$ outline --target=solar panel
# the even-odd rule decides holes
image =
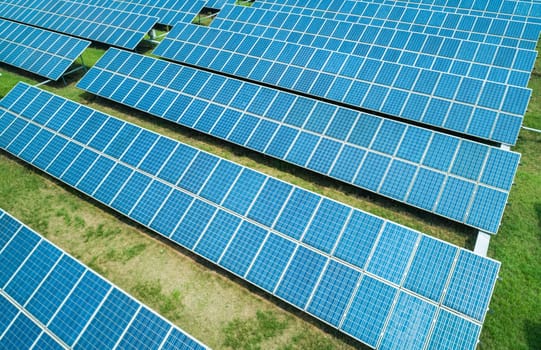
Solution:
[[[2,273],[0,279],[0,347],[15,349],[59,349],[70,348],[81,349],[90,348],[111,349],[128,345],[137,348],[150,348],[150,345],[166,348],[165,344],[175,342],[178,349],[206,349],[205,346],[100,276],[6,212],[0,209],[0,264]]]
[[[101,113],[20,82],[0,103],[2,113],[0,117],[0,147],[14,155],[193,252],[359,340],[374,347],[386,333],[387,318],[396,309],[395,302],[400,293],[408,293],[442,313],[449,311],[461,320],[463,328],[480,329],[484,317],[483,306],[486,312],[500,263],[486,258],[470,258],[473,253],[439,241],[454,252],[455,257],[448,270],[437,264],[428,267],[428,278],[441,277],[455,292],[447,298],[444,293],[435,300],[406,289],[403,282],[409,278],[409,265],[395,259],[388,261],[386,266],[380,263],[396,248],[407,261],[426,260],[417,250],[419,240],[436,240],[425,235],[344,205]],[[303,206],[296,208],[292,197],[311,197],[317,204],[303,214],[309,218],[298,239],[279,229],[277,222],[293,224],[286,208],[302,213]],[[439,324],[436,334],[455,334],[453,322]],[[480,332],[463,332],[460,339],[468,343],[476,343]],[[64,115],[66,106],[51,106],[49,99],[61,99],[65,105],[77,106],[76,110]],[[307,232],[324,228],[332,234],[322,240]],[[224,178],[234,178],[226,192],[220,192]],[[448,307],[461,298],[465,300],[458,310]],[[219,199],[204,195],[205,191],[215,192],[220,193]],[[481,266],[484,273],[462,273]],[[439,340],[428,335],[425,344],[429,345]],[[334,288],[333,281],[342,280],[340,288]],[[331,210],[342,214],[328,218]],[[67,125],[82,125],[76,129]],[[471,282],[480,278],[479,285]],[[52,111],[43,111],[48,105]],[[326,219],[331,222],[322,226]]]
[[[403,1],[381,0],[353,1],[346,0],[339,3],[330,2],[322,0],[308,1],[287,0],[283,1],[271,0],[261,0],[253,3],[253,7],[278,9],[288,11],[302,12],[312,15],[319,15],[323,13],[329,18],[334,15],[338,18],[349,18],[349,15],[355,15],[360,13],[367,7],[371,13],[377,15],[388,11],[392,8],[401,7],[410,10],[421,10],[422,16],[426,18],[429,11],[473,16],[478,17],[490,18],[531,23],[540,23],[541,6],[532,1],[502,2],[498,0],[484,1],[471,1],[449,2],[437,4],[433,1]],[[418,21],[427,22],[419,17]]]
[[[394,116],[467,134],[483,134],[482,138],[506,144],[515,144],[531,93],[530,89],[489,82],[454,74],[431,71],[396,63],[392,83],[380,82],[389,72],[379,58],[363,58],[325,49],[318,49],[296,43],[264,38],[258,35],[249,35],[228,30],[178,23],[153,53],[176,61],[203,67],[299,92]]]
[[[491,202],[478,201],[468,210],[472,215],[486,218],[478,228],[496,233],[519,159],[519,154],[510,152],[378,117],[334,106],[330,104],[221,76],[116,49],[109,49],[76,86],[82,89],[177,123],[357,186],[458,221],[471,224],[465,209],[482,188],[504,194]],[[468,194],[454,200],[463,203],[463,211],[449,215],[446,209],[438,205],[439,194],[449,192],[446,184],[455,179],[469,185]]]
[[[55,33],[0,19],[0,61],[7,64],[15,66],[38,75],[46,77],[52,80],[58,80],[74,62],[84,51],[89,46],[90,42]]]
[[[90,4],[84,4],[62,0],[39,0],[22,3],[16,0],[1,0],[0,5],[0,17],[11,20],[68,34],[111,45],[130,49],[134,49],[138,44],[157,22],[158,18],[116,10],[104,7],[94,6]]]
[[[326,49],[344,54],[367,58],[376,58],[389,63],[382,66],[380,75],[376,81],[387,85],[391,85],[399,68],[395,63],[447,73],[451,73],[494,82],[522,87],[527,87],[538,51],[512,48],[488,43],[449,38],[449,35],[442,36],[438,35],[417,33],[410,28],[418,25],[411,25],[406,29],[401,26],[397,28],[387,28],[383,23],[365,24],[369,17],[360,17],[365,20],[359,24],[331,19],[321,18],[292,13],[287,13],[241,6],[228,5],[223,8],[212,23],[212,27],[247,34],[261,32],[263,38],[296,42],[317,49]],[[312,56],[312,68],[321,69],[330,55],[319,51],[320,57]],[[437,79],[437,75],[429,75],[419,77],[419,84],[430,87],[434,85],[431,79]]]

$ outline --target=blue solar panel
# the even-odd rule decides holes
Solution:
[[[129,49],[134,49],[156,23],[159,18],[117,10],[111,8],[71,2],[66,0],[57,1],[49,0],[40,0],[26,4],[15,0],[3,0],[0,9],[0,17],[59,32],[84,38],[94,41]]]
[[[279,218],[275,226],[276,229],[295,239],[300,239],[307,227],[320,201],[320,198],[312,193],[296,188],[292,193]]]
[[[373,63],[376,68],[369,76],[377,82],[386,85],[391,85],[399,68],[395,63],[410,63],[416,67],[433,69],[437,71],[459,74],[463,72],[467,77],[491,80],[497,77],[493,72],[501,67],[506,68],[506,78],[503,82],[500,77],[496,82],[510,83],[522,71],[528,76],[533,66],[537,53],[533,50],[519,50],[508,47],[499,47],[491,43],[458,40],[430,33],[418,34],[413,28],[403,29],[390,27],[372,22],[374,16],[362,16],[357,18],[363,24],[355,24],[351,18],[346,21],[287,12],[282,12],[264,9],[226,5],[212,23],[212,27],[231,30],[234,26],[234,32],[249,34],[255,32],[254,25],[263,33],[264,40],[259,40],[257,44],[263,44],[266,40],[287,37],[287,41],[291,40],[291,33],[298,35],[301,39],[293,41],[314,48],[336,50],[342,54],[372,57],[389,62],[377,73],[380,64]],[[339,54],[322,51],[316,51],[312,56],[313,48],[304,60],[295,59],[293,63],[317,70],[322,70],[334,74],[340,70],[341,64],[331,68]],[[415,91],[426,93],[430,93],[439,76],[432,71],[423,71],[415,85]],[[261,52],[250,52],[253,56],[263,55],[267,47],[271,50],[270,43],[263,46]],[[377,86],[370,96],[374,97],[383,92],[382,87]],[[527,87],[528,79],[516,79],[521,87]],[[326,25],[341,26],[331,33],[326,29]],[[452,61],[453,65],[438,64],[442,59]],[[272,53],[265,56],[272,59],[279,55]],[[377,97],[369,102],[376,103]],[[268,24],[266,18],[272,18]],[[461,71],[456,68],[459,63]]]
[[[113,156],[102,154],[110,163],[90,195],[162,235],[243,278],[259,287],[332,325],[355,338],[375,347],[383,335],[400,288],[415,296],[423,296],[423,302],[441,310],[441,298],[436,292],[433,300],[425,290],[436,290],[417,273],[426,262],[427,250],[417,243],[426,236],[314,194],[240,166],[230,167],[234,180],[225,199],[210,200],[201,196],[201,187],[179,181],[177,176],[170,180],[157,177],[123,161],[125,154]],[[81,325],[99,314],[102,304],[91,298],[82,298],[81,286],[89,284],[100,290],[101,284],[73,259],[63,256],[26,306],[40,322],[50,323],[69,344],[75,341],[67,330],[81,331]],[[452,281],[443,305],[468,318],[480,316],[473,323],[480,326],[497,276],[498,262],[479,257],[478,265],[495,267],[495,274],[465,274],[463,268],[450,269],[434,267],[429,277],[434,281]],[[79,159],[85,151],[98,154],[98,150],[89,144],[82,144],[59,131],[60,125],[53,124],[57,129],[46,127],[36,115],[23,116],[5,107],[2,99],[0,106],[5,112],[0,117],[0,123],[9,122],[0,135],[0,141],[9,136],[16,142],[22,136],[31,148],[33,135],[9,132],[14,127],[19,131],[32,124],[35,135],[42,130],[53,132],[68,145],[73,144],[83,147],[84,151],[72,156]],[[161,344],[170,328],[154,314],[140,312],[133,316],[129,328],[120,341],[121,346],[131,344],[137,348]],[[148,131],[81,106],[67,118],[84,118],[83,126],[96,117],[105,125],[107,120],[117,120],[117,131],[104,129],[103,133],[117,135],[121,130],[137,128],[135,134],[140,135]],[[313,206],[306,211],[302,222],[308,220],[306,232],[292,228],[299,224],[291,221],[292,205],[304,206],[300,199],[310,199]],[[213,157],[215,165],[224,161],[217,157],[171,140],[176,145],[167,149],[179,149],[178,158]],[[27,99],[25,92],[39,89],[21,83],[8,94],[6,101],[24,100],[31,105],[37,94],[29,94]],[[150,138],[134,138],[128,152],[151,151],[159,142],[145,142]],[[148,193],[154,193],[159,187],[161,206],[149,205],[144,199]],[[183,173],[195,166],[192,173],[196,174],[207,169],[205,163],[190,161]],[[79,314],[69,326],[64,326],[69,309]],[[271,206],[269,192],[281,197],[276,207]],[[459,249],[441,241],[442,251]],[[407,289],[402,281],[409,281],[410,270],[412,275],[412,290]],[[97,172],[91,166],[84,177],[96,177]],[[175,163],[163,160],[162,167],[175,167]],[[101,292],[107,296],[113,289],[108,285]],[[462,299],[466,301],[460,310],[454,305]],[[0,224],[11,228],[11,223],[0,218]],[[118,199],[126,190],[131,194],[124,200]],[[44,153],[52,144],[38,145]],[[14,254],[9,254],[10,264],[18,261]],[[47,172],[48,164],[40,163],[39,168]],[[73,187],[81,190],[84,178]],[[95,131],[93,138],[100,138],[102,131]],[[47,287],[57,286],[53,295]],[[64,109],[61,103],[56,107],[59,113]],[[476,265],[470,262],[467,268],[472,270]],[[478,288],[470,287],[479,279]],[[212,177],[212,172],[207,172],[207,180]],[[333,220],[328,220],[330,213],[334,213]],[[23,122],[22,127],[18,127],[16,121]],[[471,254],[463,249],[460,254]],[[65,160],[75,164],[76,159]],[[42,90],[41,94],[53,95]],[[148,220],[153,209],[155,214]]]
[[[314,289],[325,266],[327,259],[322,255],[316,252],[303,247],[299,247],[293,256],[286,269],[276,290],[276,294],[299,308],[304,309]]]
[[[90,42],[55,33],[40,29],[34,28],[21,24],[0,19],[0,61],[48,78],[54,80],[59,79],[82,53],[88,46]]]
[[[295,42],[288,42],[294,51],[283,53],[275,62],[251,53],[244,53],[241,48],[226,52],[231,54],[230,62],[235,57],[243,60],[243,64],[235,63],[232,70],[221,69],[222,72],[253,80],[260,81],[295,91],[374,111],[385,112],[381,106],[388,91],[407,93],[403,100],[395,101],[401,104],[392,114],[396,117],[417,121],[426,124],[455,130],[456,128],[447,126],[447,115],[457,118],[465,125],[477,125],[472,121],[477,111],[486,111],[496,113],[494,125],[485,125],[487,139],[508,144],[515,144],[521,121],[532,90],[522,87],[507,86],[503,95],[496,98],[504,101],[501,109],[494,110],[483,107],[475,102],[486,88],[493,92],[503,90],[495,90],[484,80],[464,77],[462,72],[432,72],[437,78],[429,89],[437,91],[441,89],[450,90],[447,97],[436,97],[427,91],[415,91],[413,84],[427,69],[411,67],[406,63],[400,64],[400,70],[394,83],[382,89],[374,80],[381,64],[379,57],[363,57],[362,67],[356,77],[351,78],[337,70],[311,70],[296,59],[307,54],[303,50],[304,46]],[[247,37],[256,40],[268,40],[251,34],[240,33],[223,29],[197,26],[192,24],[179,23],[153,52],[154,54],[180,62],[210,68],[205,58],[209,55],[215,57],[215,50],[225,50],[213,42],[207,43],[208,39],[222,35],[226,41],[246,42]],[[319,79],[323,75],[331,75],[333,79],[349,79],[351,86],[347,89],[336,89],[332,87],[333,96],[329,92],[322,94],[311,84],[305,85],[303,79],[312,82]],[[243,69],[263,62],[268,66],[266,75],[261,79],[250,69]],[[331,59],[332,63],[340,66],[344,64],[348,56],[342,53]],[[276,82],[265,79],[276,74],[282,74],[282,78]],[[459,83],[452,85],[446,83],[446,78],[456,78]],[[288,69],[282,73],[281,65],[288,65]],[[460,108],[464,110],[459,114],[452,111]],[[461,133],[474,134],[465,128]],[[318,48],[314,50],[330,51],[326,48]],[[406,75],[409,75],[411,84],[405,85],[408,81]],[[504,130],[502,123],[509,123]],[[374,106],[374,97],[379,103]],[[185,57],[188,52],[195,53]]]
[[[338,328],[342,316],[347,306],[353,292],[354,288],[358,281],[361,274],[353,269],[335,261],[330,261],[317,288],[314,292],[313,296],[307,308],[307,311],[324,320]]]
[[[347,222],[351,211],[350,208],[345,207],[342,205],[332,201],[324,199],[320,204],[305,233],[302,239],[304,242],[330,254],[335,245],[343,228]]]
[[[0,315],[0,347],[18,349],[35,347],[50,349],[62,349],[69,346],[78,349],[89,348],[112,349],[127,340],[132,347],[138,341],[152,336],[155,324],[159,324],[164,331],[162,339],[172,337],[171,342],[182,336],[182,349],[205,349],[206,347],[154,313],[134,299],[75,260],[45,239],[0,209],[0,236],[8,238],[9,242],[0,249],[0,271],[10,274],[9,278],[1,282],[0,297],[0,307],[3,311]],[[11,269],[5,259],[19,261],[17,269]],[[130,336],[139,331],[135,340]],[[140,318],[146,321],[138,324]]]
[[[447,280],[441,276],[448,275],[452,267],[457,254],[458,249],[438,240],[423,236],[420,241],[414,258],[411,263],[407,278],[403,285],[410,290],[433,300],[441,300]]]
[[[436,310],[436,306],[425,303],[420,299],[407,293],[401,292],[396,305],[390,317],[389,323],[387,326],[386,332],[380,343],[378,348],[382,350],[403,348],[406,349],[424,349],[425,342],[429,337],[432,324]]]
[[[221,76],[167,63],[162,75],[149,81],[149,85],[160,88],[162,94],[169,93],[173,100],[171,110],[178,100],[191,108],[160,114],[147,109],[141,109],[155,115],[221,138],[349,183],[433,212],[445,177],[461,179],[474,186],[469,188],[471,194],[463,198],[465,207],[471,202],[479,177],[483,184],[497,187],[507,194],[520,157],[516,154],[443,134],[343,108],[338,108],[330,104]],[[134,67],[156,65],[159,60],[111,48],[79,83],[78,87],[104,97],[113,98],[102,89],[114,77],[121,77],[127,81],[137,81],[132,76],[110,71],[127,60],[133,61]],[[173,158],[177,167],[164,167],[162,178],[169,181],[178,180],[192,157]],[[492,206],[475,208],[488,219],[469,221],[482,223],[481,230],[497,227],[501,217],[493,214]],[[251,214],[258,218],[265,216],[268,224],[275,219],[276,207],[261,209],[263,202],[255,204]],[[195,93],[171,87],[178,76],[198,87]],[[235,188],[232,193],[237,200],[226,199],[224,205],[229,208],[240,206],[247,210],[245,200],[237,197]],[[199,187],[209,171],[220,174],[220,165],[213,172],[211,163],[208,168],[200,177],[187,177]],[[248,200],[258,191],[260,184],[246,186],[241,195]],[[226,185],[211,194],[208,186],[201,194],[206,198],[224,196]],[[150,94],[138,95],[134,100],[160,103]],[[125,92],[120,101],[133,107],[138,106],[126,102],[135,92]],[[497,203],[499,197],[493,197],[497,209],[504,205],[506,197],[500,196],[501,203]],[[287,194],[277,190],[275,201],[284,200]],[[492,166],[483,167],[485,154],[489,154]],[[233,180],[219,175],[224,184],[231,184]],[[305,222],[310,218],[298,216],[297,220]],[[447,211],[437,211],[441,215],[447,215]],[[506,169],[500,172],[495,164]],[[209,182],[219,181],[213,176]],[[129,150],[124,158],[134,153]],[[169,78],[160,80],[166,73]],[[495,159],[491,154],[500,154]]]
[[[480,326],[455,314],[445,310],[440,310],[434,329],[427,348],[431,350],[448,350],[475,349],[478,342],[474,340],[479,336],[481,330]]]
[[[405,274],[407,266],[411,257],[415,253],[414,251],[418,238],[418,234],[410,230],[395,224],[385,224],[382,235],[377,243],[374,251],[367,268],[367,271],[383,277],[387,280],[400,285]]]
[[[343,322],[342,328],[347,332],[353,335],[363,342],[370,346],[375,348],[385,325],[386,320],[398,290],[391,286],[373,278],[368,276],[364,276],[361,281],[356,293],[349,308],[349,312]]]
[[[40,327],[24,314],[19,313],[19,315],[5,332],[0,340],[0,347],[8,349],[9,348],[30,348],[35,341],[39,336],[41,332]]]
[[[488,309],[488,304],[491,292],[490,288],[486,288],[488,282],[493,276],[497,276],[499,269],[499,264],[496,264],[492,261],[484,259],[479,256],[469,252],[461,251],[458,258],[444,301],[444,304],[452,308],[456,309],[473,318],[482,321]],[[463,289],[464,283],[470,284],[471,289]],[[472,283],[473,279],[477,282]],[[481,280],[477,279],[482,276]],[[479,293],[481,291],[485,292]]]

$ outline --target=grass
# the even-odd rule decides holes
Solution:
[[[164,293],[162,290],[162,286],[159,280],[155,281],[146,281],[137,283],[132,289],[133,294],[140,299],[150,301],[153,305],[157,306],[157,311],[162,315],[172,321],[175,321],[181,318],[182,311],[184,307],[181,298],[180,290],[174,290],[169,293]]]
[[[214,268],[188,252],[158,239],[152,233],[5,154],[0,152],[0,206],[112,281],[215,349],[349,349],[360,347],[357,343],[222,271]],[[515,150],[522,153],[522,160],[499,233],[492,240],[488,255],[502,262],[501,279],[497,284],[481,336],[480,349],[538,349],[541,339],[541,226],[541,135],[522,130]],[[474,241],[474,231],[381,198],[301,169],[126,108],[78,90],[73,86],[83,73],[79,72],[68,78],[66,87],[63,83],[46,84],[43,88],[149,129],[292,183],[461,246],[472,248]],[[524,124],[530,127],[541,128],[541,76],[535,74],[530,83],[533,93]],[[43,80],[0,64],[0,96],[4,95],[20,80],[33,84]],[[84,54],[85,65],[93,65],[104,52],[103,48],[91,47]],[[538,58],[535,71],[541,72]]]
[[[251,350],[260,349],[263,342],[269,339],[282,334],[287,327],[287,321],[278,319],[277,315],[273,312],[269,311],[257,311],[255,317],[247,319],[241,319],[237,318],[227,323],[223,330],[225,337],[223,345],[230,348],[235,349]]]

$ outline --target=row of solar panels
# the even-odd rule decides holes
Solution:
[[[186,23],[178,23],[154,51],[156,55],[273,85],[283,88],[320,97],[358,107],[503,143],[515,144],[531,93],[529,89],[423,68],[412,67],[415,61],[403,63],[382,62],[385,52],[400,52],[400,50],[375,51],[374,57],[369,52],[356,55],[341,53],[337,48],[344,40],[334,39],[338,46],[333,49],[317,47],[317,36],[310,34],[292,36],[292,30],[279,29],[289,34],[278,39],[274,37],[278,29],[251,22],[240,28],[208,28]],[[435,56],[425,55],[427,67],[433,67]],[[241,28],[247,28],[250,34],[243,33]],[[357,42],[355,47],[363,47],[363,43]],[[344,30],[340,35],[347,35],[348,30]],[[323,44],[334,42],[324,39]],[[531,62],[535,55],[525,60]],[[521,78],[519,84],[523,84],[525,79]],[[256,11],[247,8],[241,11]],[[306,37],[308,41],[300,43]],[[264,36],[270,32],[269,38]],[[387,60],[394,61],[390,56]]]
[[[315,48],[326,49],[349,55],[379,59],[391,63],[397,63],[501,83],[526,87],[537,55],[537,51],[513,48],[490,43],[482,43],[475,41],[468,41],[430,34],[416,33],[409,28],[387,28],[381,25],[348,23],[341,21],[280,12],[228,5],[221,10],[219,16],[212,23],[212,27],[248,34],[259,33],[263,38],[274,39],[287,38],[287,42],[295,42]],[[320,57],[322,66],[328,57]],[[392,77],[393,68],[387,69]],[[268,28],[262,33],[262,27]]]
[[[48,78],[54,80],[59,79],[90,44],[88,41],[79,39],[13,22],[0,19],[0,62],[5,63]]]
[[[421,128],[334,106],[330,104],[211,73],[116,49],[109,49],[76,86],[88,91],[160,117],[329,176],[351,184],[493,233],[497,231],[519,161],[519,154],[507,151]]]
[[[372,12],[376,13],[382,9],[378,5],[386,5],[387,8],[402,7],[406,7],[409,9],[420,9],[423,11],[434,11],[450,13],[467,14],[475,16],[491,17],[506,20],[515,20],[524,22],[541,23],[540,15],[541,11],[541,5],[535,1],[512,1],[490,0],[464,0],[439,2],[435,0],[411,0],[405,1],[383,0],[369,0],[357,1],[347,0],[339,2],[335,1],[315,0],[259,0],[252,3],[254,7],[270,8],[270,6],[293,7],[304,10],[313,10],[317,14],[323,11],[337,14],[354,15],[361,14],[367,3]]]
[[[407,343],[412,348],[449,349],[470,349],[475,347],[499,269],[499,263],[291,185],[93,110],[20,82],[0,103],[0,147],[71,186],[205,258],[372,347],[385,348]]]
[[[402,0],[397,3],[404,6],[407,3],[409,7],[425,8],[432,9],[436,8],[445,12],[460,13],[466,13],[491,17],[495,17],[505,19],[516,19],[522,21],[528,21],[540,23],[540,6],[534,1],[517,1],[477,0],[460,0],[456,2],[448,2],[443,6],[435,0],[424,0],[404,1]],[[388,0],[368,0],[372,2],[390,4],[394,4],[394,1]]]
[[[267,6],[264,2],[257,2],[253,9],[271,10],[291,14],[298,13],[309,17],[320,18],[355,24],[370,24],[387,28],[396,28],[413,32],[437,35],[514,47],[519,47],[525,49],[535,49],[535,31],[539,32],[541,25],[529,23],[520,20],[501,19],[475,15],[469,15],[462,13],[457,14],[408,8],[397,4],[389,5],[368,4],[367,2],[354,2],[355,14],[339,12],[319,11],[304,7],[288,7],[281,4],[275,4]],[[339,2],[329,2],[335,4]]]
[[[206,347],[109,282],[104,279],[4,211],[0,209],[0,311],[0,349],[88,349],[92,348],[99,349],[127,348],[138,349],[205,349]]]

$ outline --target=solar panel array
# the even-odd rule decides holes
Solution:
[[[370,0],[356,1],[346,0],[339,3],[322,0],[310,0],[306,1],[292,0],[276,1],[278,0],[258,0],[253,3],[253,7],[280,9],[289,10],[293,7],[305,10],[314,10],[316,15],[321,13],[321,11],[350,14],[357,14],[359,9],[367,5],[373,9],[380,5],[384,5],[383,8],[388,7],[406,7],[409,9],[421,9],[425,14],[429,11],[471,15],[477,17],[484,17],[523,22],[541,23],[540,12],[541,14],[541,5],[534,1],[514,1],[488,0],[463,0],[451,2],[442,2],[422,0],[411,1],[377,0]],[[531,28],[537,28],[533,26]]]
[[[506,144],[515,144],[531,93],[529,89],[497,83],[395,63],[382,62],[380,58],[384,53],[379,51],[377,57],[363,58],[326,49],[315,48],[288,40],[266,38],[261,34],[246,34],[224,29],[210,28],[187,23],[178,23],[153,53],[173,60],[203,67],[299,92],[398,117],[423,123]],[[253,28],[260,28],[262,34],[267,27],[253,24]]]
[[[216,20],[211,23],[213,27],[246,34],[256,34],[262,26],[268,28],[261,36],[271,39],[287,38],[288,43],[291,36],[298,36],[298,43],[315,48],[333,50],[344,54],[362,57],[378,58],[382,61],[427,69],[522,87],[526,87],[537,56],[537,50],[516,49],[509,47],[475,41],[465,41],[432,34],[416,33],[410,29],[417,26],[413,25],[402,28],[385,28],[372,17],[361,17],[362,24],[346,24],[342,21],[292,13],[288,14],[275,11],[228,5],[223,8]],[[393,70],[394,65],[382,66],[382,70]],[[398,17],[401,13],[391,12],[388,18]],[[375,24],[365,24],[369,20]],[[254,28],[254,24],[259,26]]]
[[[366,344],[380,348],[408,342],[417,348],[444,349],[470,349],[475,347],[499,270],[499,263],[283,182],[36,88],[20,82],[0,103],[0,147],[10,153],[186,248]]]
[[[534,50],[536,46],[536,39],[535,32],[539,32],[541,26],[537,24],[527,24],[523,21],[475,16],[462,13],[449,13],[410,8],[396,3],[392,5],[370,4],[366,2],[350,2],[343,2],[345,8],[335,11],[325,9],[327,5],[336,6],[336,2],[320,4],[323,8],[318,8],[298,6],[288,6],[283,3],[270,4],[263,2],[256,2],[253,8],[277,11],[290,14],[300,14],[316,18],[322,18],[357,24],[372,25],[409,31],[413,33],[421,33],[471,41]]]
[[[357,186],[492,233],[497,232],[520,157],[518,154],[410,125],[334,106],[330,104],[183,66],[113,48],[107,52],[81,80],[77,86],[85,90],[177,123],[332,177]]]
[[[91,348],[100,349],[126,348],[141,349],[206,349],[206,347],[109,282],[98,275],[4,211],[0,210],[0,349],[87,349]]]
[[[53,80],[59,79],[88,46],[90,42],[78,39],[13,22],[0,19],[0,61]]]
[[[0,0],[0,18],[8,19],[88,39],[94,41],[130,49],[134,49],[138,44],[157,22],[157,18],[143,15],[120,11],[105,7],[100,7],[82,3],[62,0],[36,0],[32,1]]]

